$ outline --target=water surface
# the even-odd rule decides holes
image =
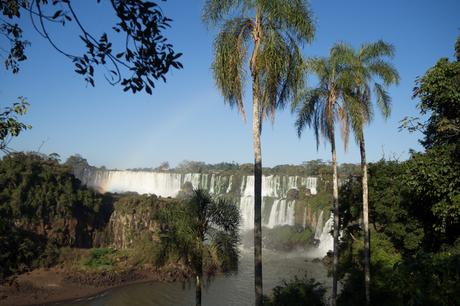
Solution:
[[[62,303],[58,305],[87,306],[122,306],[133,305],[163,306],[194,305],[195,289],[193,284],[150,282],[151,283],[134,284],[108,291],[100,296],[80,301]],[[230,275],[215,277],[203,290],[202,305],[232,305],[239,306],[254,305],[254,279],[252,251],[242,250],[238,273]],[[306,273],[320,282],[330,291],[331,280],[327,276],[327,270],[321,262],[313,262],[311,257],[307,256],[305,252],[291,253],[276,253],[265,250],[263,251],[264,293],[268,293],[284,279],[291,279],[295,275],[302,277]]]

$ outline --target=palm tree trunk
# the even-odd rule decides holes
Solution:
[[[365,148],[365,142],[363,132],[360,138],[360,142],[361,166],[363,175],[362,178],[363,202],[363,219],[364,241],[364,267],[365,287],[365,291],[366,305],[370,305],[370,237],[368,211],[368,178],[366,157]]]
[[[338,254],[339,236],[339,213],[338,190],[338,185],[337,162],[336,156],[335,139],[334,132],[332,129],[330,138],[331,144],[332,159],[333,175],[333,207],[334,215],[333,238],[333,279],[332,300],[331,305],[334,306],[336,305],[337,294],[338,284],[338,273],[337,273],[339,253]]]
[[[202,274],[198,273],[196,276],[196,306],[201,306],[202,288]]]
[[[258,103],[254,103],[254,111],[253,136],[255,160],[254,167],[254,254],[255,276],[255,288],[256,306],[261,306],[262,304],[263,289],[262,272],[262,221],[261,217],[262,195],[262,163],[261,156],[260,133],[259,122],[260,118],[258,109]],[[258,101],[256,97],[254,101]]]
[[[261,217],[262,195],[262,164],[260,139],[261,125],[259,93],[259,83],[257,69],[257,57],[260,44],[260,22],[259,13],[257,10],[255,24],[253,32],[254,48],[251,60],[251,70],[253,81],[253,139],[254,161],[254,264],[255,286],[255,306],[262,306],[263,300],[263,289],[262,266],[262,221]]]

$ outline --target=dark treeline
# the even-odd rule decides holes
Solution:
[[[460,164],[448,155],[435,157],[438,161],[430,160],[434,157],[428,154],[414,154],[410,160],[405,162],[387,161],[369,164],[369,192],[371,243],[371,264],[372,280],[371,285],[372,305],[458,305],[460,290],[460,248],[458,210],[453,207],[451,195],[458,191],[458,186],[453,186],[449,177],[459,173]],[[340,270],[341,275],[344,279],[344,289],[338,301],[339,305],[364,305],[364,289],[362,280],[363,266],[362,259],[363,245],[360,225],[361,211],[361,183],[357,180],[350,180],[342,188],[340,194],[342,201],[342,223],[343,232],[342,236]],[[441,158],[447,167],[430,172],[431,180],[425,180],[423,173],[434,166]],[[432,190],[432,196],[427,197],[428,191],[422,198],[419,193],[424,187]],[[441,206],[451,206],[449,214]]]
[[[70,168],[62,165],[53,156],[47,157],[35,154],[15,153],[4,157],[0,162],[0,234],[1,264],[0,277],[17,272],[21,272],[40,265],[50,266],[56,262],[58,254],[58,248],[62,246],[85,247],[91,247],[93,232],[104,226],[110,215],[110,204],[107,198],[81,186],[80,181],[70,172]]]
[[[440,59],[437,64],[416,81],[413,97],[420,100],[418,106],[422,115],[428,115],[428,121],[422,122],[416,118],[407,118],[401,122],[410,130],[419,130],[424,135],[420,142],[425,147],[425,152],[413,152],[408,160],[403,162],[383,160],[369,165],[369,215],[371,238],[372,305],[459,305],[460,297],[460,177],[460,60],[460,38],[456,47],[457,61],[450,62],[447,58]],[[339,300],[342,305],[362,305],[364,293],[356,294],[364,291],[362,279],[363,267],[362,259],[363,247],[361,225],[362,208],[361,187],[359,180],[351,179],[340,189],[342,225],[341,263],[340,271],[345,280],[344,289]]]

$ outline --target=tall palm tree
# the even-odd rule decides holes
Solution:
[[[365,145],[364,126],[372,121],[373,114],[372,101],[372,90],[378,106],[383,114],[384,118],[388,118],[391,110],[391,98],[386,90],[390,85],[399,83],[399,74],[392,64],[384,60],[394,57],[394,48],[392,45],[380,40],[374,43],[363,44],[356,52],[350,45],[342,44],[336,46],[337,52],[341,54],[352,72],[354,80],[353,90],[348,93],[346,98],[349,106],[349,119],[353,128],[356,139],[360,149],[362,174],[363,206],[364,257],[364,270],[365,292],[366,304],[370,306],[370,242],[369,219],[368,196],[368,176]]]
[[[255,278],[255,306],[262,305],[263,290],[262,281],[262,222],[261,217],[262,195],[262,163],[260,138],[263,120],[270,116],[273,122],[276,110],[284,106],[296,93],[297,89],[302,87],[303,80],[300,64],[302,60],[299,45],[305,42],[309,42],[313,39],[314,29],[311,12],[305,0],[207,0],[204,7],[203,19],[208,25],[218,26],[220,32],[217,36],[214,43],[215,52],[212,66],[215,80],[218,88],[221,92],[226,103],[236,107],[245,119],[243,100],[243,89],[245,85],[247,66],[250,73],[252,84],[252,105],[254,165],[254,252]],[[230,19],[223,19],[227,14]],[[252,46],[251,56],[248,55]]]
[[[206,191],[199,189],[193,191],[191,196],[184,199],[182,205],[171,205],[159,216],[168,225],[168,229],[162,233],[162,246],[157,264],[161,265],[171,256],[176,256],[184,261],[195,275],[196,299],[196,305],[201,306],[204,266],[208,267],[209,273],[219,270],[224,272],[236,270],[238,262],[238,253],[240,213],[236,205],[222,199],[215,199]]]
[[[312,127],[315,133],[317,146],[319,145],[319,135],[323,136],[331,145],[332,162],[333,172],[333,204],[334,218],[333,235],[334,239],[333,246],[333,282],[332,305],[336,304],[338,277],[337,273],[338,259],[339,225],[338,177],[337,170],[336,143],[335,138],[335,126],[337,121],[340,121],[342,128],[342,136],[344,139],[345,148],[348,141],[348,112],[344,97],[346,92],[352,83],[352,79],[347,66],[343,62],[342,55],[336,49],[332,48],[329,57],[325,58],[316,58],[308,60],[306,66],[306,70],[315,74],[319,81],[317,87],[305,91],[303,95],[299,95],[299,98],[294,105],[297,110],[297,119],[295,123],[299,137],[306,126]]]

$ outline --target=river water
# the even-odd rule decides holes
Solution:
[[[193,284],[150,282],[151,283],[134,284],[108,291],[102,295],[85,300],[63,303],[58,305],[87,306],[121,306],[136,305],[163,306],[194,305],[195,289]],[[202,305],[226,305],[245,306],[254,304],[254,279],[252,250],[242,250],[238,273],[230,275],[215,277],[203,290]],[[295,275],[302,277],[306,274],[322,283],[329,293],[331,289],[331,280],[327,275],[326,267],[320,262],[314,262],[307,252],[289,253],[276,253],[264,249],[263,253],[264,293],[267,294],[284,279],[292,279]]]

